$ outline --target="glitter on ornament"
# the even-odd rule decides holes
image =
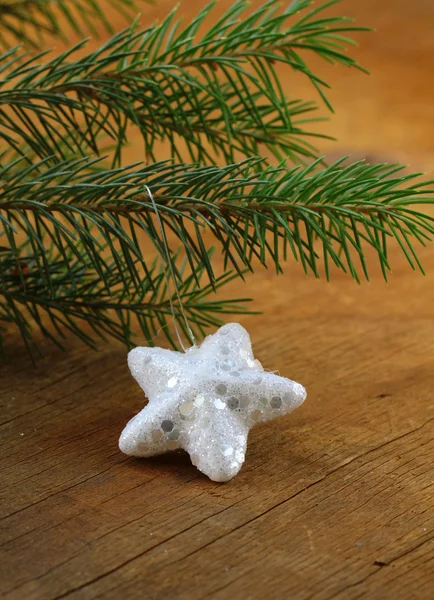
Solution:
[[[222,326],[216,333],[205,338],[200,346],[193,346],[184,353],[159,348],[137,347],[128,354],[128,362],[131,372],[149,399],[149,404],[127,424],[120,437],[119,448],[128,455],[147,457],[160,454],[172,449],[183,448],[189,453],[193,464],[212,480],[221,482],[230,480],[238,473],[244,461],[249,429],[257,423],[269,420],[292,411],[304,401],[306,392],[303,386],[293,381],[265,371],[260,363],[254,358],[249,335],[241,325],[233,323]]]

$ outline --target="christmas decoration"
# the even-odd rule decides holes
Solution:
[[[160,454],[172,449],[183,448],[189,453],[194,465],[212,480],[221,482],[229,480],[238,473],[244,461],[249,429],[257,423],[269,420],[292,411],[304,401],[306,393],[302,385],[264,370],[260,362],[254,359],[249,335],[243,327],[235,322],[222,327],[214,334],[207,337],[199,347],[193,346],[184,353],[158,348],[137,347],[129,353],[128,361],[131,372],[149,399],[149,404],[127,424],[120,437],[119,444],[121,450],[128,455],[147,457]]]

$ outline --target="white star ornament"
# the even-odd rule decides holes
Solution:
[[[244,461],[249,429],[256,424],[291,412],[305,400],[306,392],[302,385],[264,370],[259,361],[254,359],[249,335],[243,327],[235,322],[223,326],[216,333],[205,338],[200,346],[193,346],[183,353],[160,348],[137,347],[128,354],[129,369],[150,401],[148,405],[128,422],[120,437],[119,448],[128,455],[147,457],[157,455],[173,449],[182,448],[188,452],[194,465],[212,480],[221,482],[230,480],[238,473]]]

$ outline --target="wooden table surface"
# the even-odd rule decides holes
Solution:
[[[395,247],[391,252],[394,273],[387,287],[374,267],[371,283],[358,286],[338,272],[331,283],[304,277],[298,265],[289,264],[284,278],[263,270],[229,290],[235,295],[253,295],[263,315],[243,318],[241,322],[249,329],[257,356],[265,366],[304,383],[309,393],[305,404],[292,415],[255,428],[251,433],[245,465],[237,478],[226,484],[214,484],[193,468],[186,454],[176,453],[151,460],[136,460],[122,455],[116,446],[124,423],[144,405],[143,395],[127,371],[125,350],[112,342],[95,354],[72,340],[66,355],[44,345],[48,357],[33,369],[17,338],[9,336],[9,365],[1,369],[0,392],[1,545],[0,586],[5,598],[18,600],[62,598],[183,599],[387,600],[432,599],[434,586],[434,444],[434,245],[420,252],[428,277],[413,273]],[[405,161],[412,169],[434,171],[434,3],[430,0],[346,0],[339,9],[378,29],[376,34],[363,34],[357,56],[374,72],[370,79],[354,71],[322,70],[333,79],[336,114],[327,127],[340,141],[323,149],[329,156],[350,152],[354,155]],[[144,8],[143,16],[163,14],[174,2],[159,0],[156,8]],[[193,14],[204,2],[183,0],[184,13]],[[302,81],[297,88],[304,96],[312,91]],[[139,143],[131,149],[137,159]]]

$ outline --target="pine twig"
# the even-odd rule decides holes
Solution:
[[[255,258],[266,266],[270,259],[279,273],[289,250],[306,271],[319,275],[318,239],[322,246],[322,256],[328,278],[330,261],[359,281],[361,272],[368,277],[365,255],[366,245],[375,248],[385,277],[390,267],[387,256],[387,240],[397,239],[412,268],[421,268],[413,242],[425,243],[434,233],[433,218],[417,209],[417,204],[434,203],[433,191],[425,181],[413,183],[414,175],[400,175],[400,166],[372,165],[361,162],[345,167],[340,162],[318,170],[318,163],[304,168],[267,168],[258,174],[258,159],[224,167],[199,167],[163,162],[88,174],[87,169],[96,161],[82,159],[50,167],[40,164],[8,177],[9,164],[0,173],[4,185],[0,191],[0,218],[9,247],[16,248],[21,232],[37,247],[43,248],[41,234],[48,235],[59,252],[65,247],[79,260],[91,260],[94,270],[104,271],[106,264],[100,240],[104,241],[112,259],[129,267],[129,272],[134,273],[133,264],[137,259],[144,270],[148,269],[137,240],[141,231],[152,241],[164,260],[165,254],[163,241],[154,221],[154,211],[144,187],[150,188],[165,227],[173,233],[182,245],[193,271],[200,265],[204,265],[211,283],[216,279],[204,242],[203,234],[208,231],[215,237],[228,263],[241,275],[245,268],[253,270]],[[41,261],[38,267],[40,278],[49,283],[49,274]],[[79,239],[82,246],[85,259],[76,246]]]
[[[106,17],[104,9],[100,7],[98,0],[0,0],[0,45],[7,47],[10,42],[23,44],[33,49],[37,49],[41,47],[47,37],[57,37],[67,42],[67,36],[63,28],[62,19],[75,34],[82,37],[88,34],[98,37],[100,26],[112,35],[113,29]],[[138,7],[134,0],[108,0],[108,2],[116,11],[127,19],[130,19]]]
[[[248,2],[238,0],[208,33],[199,38],[198,28],[205,23],[213,2],[180,31],[175,10],[158,25],[139,31],[133,26],[116,35],[101,48],[80,59],[74,56],[82,49],[84,42],[44,64],[39,64],[44,55],[26,59],[14,48],[0,57],[0,69],[4,72],[0,84],[0,139],[18,151],[23,143],[41,158],[56,155],[66,159],[60,140],[69,147],[71,152],[99,154],[101,133],[115,141],[114,164],[120,165],[122,148],[127,140],[127,126],[134,125],[142,134],[146,156],[155,161],[155,144],[161,140],[169,140],[173,158],[182,161],[178,142],[183,139],[192,162],[214,162],[216,156],[233,163],[238,152],[247,157],[258,155],[264,146],[280,160],[289,156],[295,163],[318,155],[309,138],[323,137],[308,129],[315,104],[287,98],[283,92],[274,66],[277,61],[308,76],[328,105],[325,92],[328,85],[311,71],[302,56],[303,51],[312,52],[331,62],[361,68],[346,53],[346,47],[352,41],[343,34],[359,30],[340,17],[318,18],[319,9],[308,12],[311,0],[294,1],[282,14],[277,14],[278,0],[271,0],[251,14],[246,13]]]
[[[130,265],[107,259],[103,270],[96,271],[91,260],[87,260],[85,249],[78,246],[81,258],[77,258],[70,250],[60,254],[53,243],[45,243],[45,250],[35,248],[29,241],[14,252],[5,247],[0,247],[0,324],[13,325],[17,328],[32,358],[41,353],[35,338],[35,330],[64,350],[65,332],[69,332],[95,350],[99,339],[115,338],[131,348],[140,332],[148,345],[154,345],[154,340],[161,331],[176,350],[177,346],[172,334],[172,320],[175,315],[182,326],[180,309],[177,298],[168,288],[169,267],[162,261],[154,260],[148,269],[148,277],[141,277],[139,286],[130,271]],[[179,288],[184,310],[188,317],[195,336],[199,338],[204,336],[206,328],[222,325],[221,316],[228,314],[244,314],[250,312],[243,305],[251,300],[247,298],[228,300],[208,298],[219,288],[230,282],[236,275],[228,272],[218,277],[213,287],[209,284],[201,285],[204,267],[199,265],[194,273],[188,273],[186,260],[177,267],[182,279]],[[42,261],[47,269],[47,278],[40,278],[39,266]],[[177,253],[172,259],[175,264],[180,263]],[[212,250],[208,254],[211,261]]]

